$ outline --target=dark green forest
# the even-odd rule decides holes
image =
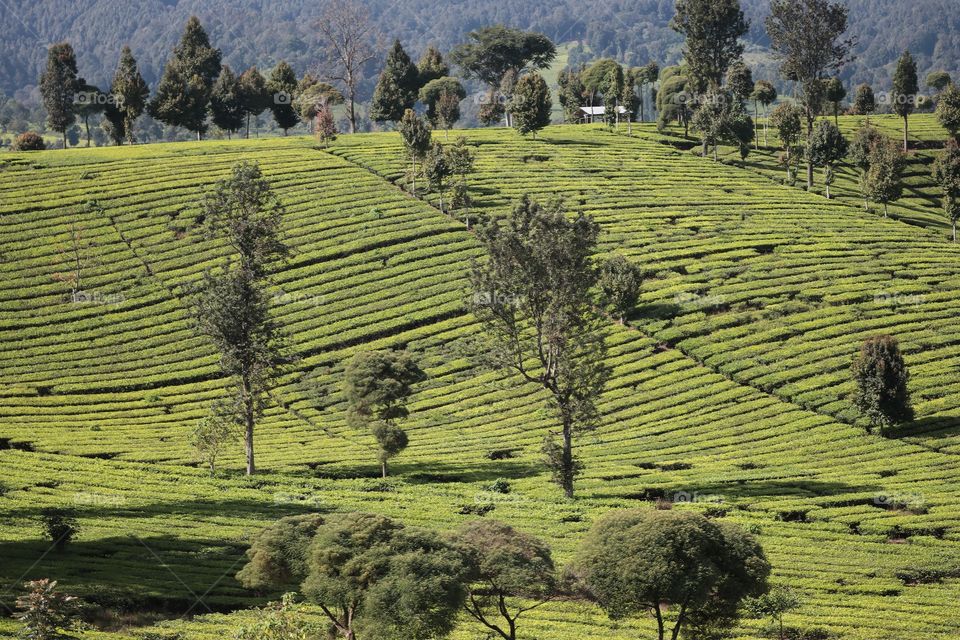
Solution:
[[[68,39],[76,49],[81,75],[95,84],[108,84],[122,46],[129,43],[148,83],[154,86],[188,16],[197,14],[224,55],[224,62],[238,70],[254,65],[269,69],[281,59],[289,60],[298,74],[316,69],[317,21],[324,4],[310,0],[130,0],[120,3],[109,0],[5,0],[0,6],[0,92],[28,99],[43,66],[48,45]],[[668,26],[673,13],[674,0],[597,0],[589,3],[560,0],[365,0],[375,24],[385,39],[397,37],[416,55],[431,44],[445,51],[461,41],[469,30],[495,22],[542,32],[557,43],[580,42],[571,52],[571,64],[607,55],[633,66],[656,60],[661,66],[678,62],[682,38]],[[849,85],[866,81],[880,90],[887,88],[896,57],[907,47],[915,55],[920,73],[935,69],[953,69],[960,54],[960,21],[955,0],[848,0],[850,33],[858,39],[855,61],[844,69],[842,77]],[[747,39],[747,55],[757,78],[776,79],[776,68],[768,55],[763,20],[768,10],[769,0],[743,0],[743,7],[752,27]],[[371,94],[379,63],[370,63],[363,93]]]

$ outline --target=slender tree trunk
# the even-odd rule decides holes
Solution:
[[[245,437],[246,463],[246,475],[252,475],[256,473],[254,450],[254,428],[255,424],[253,399],[251,393],[251,389],[248,379],[243,379],[242,384],[244,399]]]
[[[89,148],[91,140],[90,136],[89,119],[89,115],[85,115],[84,120],[85,124],[86,138],[86,147]]]
[[[386,479],[388,476],[388,464],[386,459],[382,459],[381,464],[382,478]]]
[[[816,116],[807,107],[807,140],[805,153],[807,164],[807,189],[811,190],[814,183],[814,171],[811,154],[813,130],[813,124]]]
[[[660,609],[659,604],[657,604],[654,609],[658,627],[658,640],[664,640],[664,633],[665,631],[663,618]]]
[[[350,91],[350,104],[349,113],[350,129],[350,133],[356,133],[356,124],[355,101],[355,92],[352,88]]]
[[[201,134],[201,130],[197,130],[197,140],[198,142],[202,140]]]
[[[759,113],[758,102],[759,101],[755,100],[755,114],[754,125],[755,145],[755,149],[759,150]]]
[[[887,218],[888,216],[888,203],[886,202],[883,203],[884,213],[884,217]]]
[[[251,113],[247,112],[246,117],[246,125],[245,138],[249,140],[250,122],[250,114]]]
[[[563,488],[566,497],[571,499],[574,497],[574,493],[573,444],[573,427],[569,418],[564,418],[563,431],[562,472],[563,476],[562,480]]]
[[[908,139],[908,132],[909,128],[908,121],[908,116],[904,116],[903,139],[903,149],[905,153],[909,150]]]
[[[767,143],[768,120],[768,112],[767,105],[765,105],[765,109],[764,132],[764,146],[767,146],[768,142]]]
[[[62,132],[63,142],[63,148],[67,150],[67,144],[66,129]]]
[[[952,240],[955,244],[956,240],[956,220],[952,220]]]

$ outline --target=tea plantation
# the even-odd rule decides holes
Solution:
[[[601,403],[602,425],[578,442],[586,466],[575,501],[566,501],[541,463],[540,444],[551,422],[540,391],[512,377],[483,370],[466,353],[478,327],[464,306],[468,269],[481,250],[472,230],[436,208],[438,193],[419,201],[403,190],[405,162],[396,132],[343,136],[326,150],[306,138],[218,141],[4,155],[0,163],[0,603],[11,609],[25,578],[55,577],[64,590],[123,613],[95,638],[225,638],[267,598],[244,590],[234,578],[251,535],[283,515],[316,511],[372,511],[443,531],[475,517],[476,509],[547,539],[560,563],[568,561],[591,523],[610,508],[653,507],[657,499],[741,524],[757,536],[774,568],[774,581],[795,587],[804,603],[784,621],[817,636],[865,640],[960,637],[960,394],[960,253],[939,228],[868,214],[854,195],[833,200],[771,181],[762,167],[743,168],[694,157],[644,125],[630,137],[595,126],[553,126],[533,140],[504,129],[463,131],[478,158],[469,185],[475,216],[503,216],[525,192],[591,214],[602,225],[601,249],[636,262],[645,276],[640,300],[625,327],[611,321],[606,333],[613,376]],[[211,479],[189,444],[189,433],[222,387],[216,353],[192,328],[184,292],[228,251],[200,231],[200,197],[240,159],[257,161],[286,207],[285,231],[295,253],[274,275],[274,309],[299,359],[274,394],[257,436],[259,474],[244,478],[240,443],[221,461],[224,471]],[[391,464],[393,478],[381,481],[372,436],[347,424],[340,386],[345,361],[359,349],[406,347],[428,373],[410,402],[410,447]],[[879,332],[897,336],[910,369],[916,420],[888,437],[867,434],[854,418],[849,365],[864,339]],[[558,601],[524,614],[523,637],[551,640],[649,637],[653,620],[610,621],[599,609],[579,601]],[[50,550],[37,521],[42,509],[66,505],[78,511],[81,534],[62,551]],[[72,246],[84,254],[82,296],[72,296],[57,274],[69,271]],[[938,214],[925,191],[908,205],[933,221]],[[739,637],[758,638],[765,621],[744,619]],[[482,638],[482,630],[465,618],[454,638]],[[508,495],[487,490],[501,477],[511,483]],[[5,618],[0,637],[13,637],[18,625]]]

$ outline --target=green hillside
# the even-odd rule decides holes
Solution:
[[[711,162],[674,148],[646,124],[632,138],[598,127],[550,126],[535,141],[501,129],[463,131],[478,155],[470,186],[478,214],[502,216],[524,192],[541,199],[557,196],[602,224],[601,250],[622,253],[646,273],[641,299],[625,328],[611,322],[606,334],[614,374],[601,404],[602,426],[579,441],[586,468],[575,501],[564,500],[540,462],[540,443],[551,424],[538,389],[476,367],[465,353],[477,326],[463,305],[467,271],[481,246],[465,225],[401,190],[404,166],[398,133],[344,135],[327,151],[304,137],[9,154],[0,159],[0,533],[0,601],[10,608],[23,578],[49,576],[90,601],[187,619],[161,624],[190,638],[224,638],[245,614],[226,612],[266,602],[234,581],[250,535],[283,515],[312,511],[373,511],[444,531],[472,518],[469,507],[489,503],[494,517],[546,538],[562,564],[598,515],[610,509],[653,505],[657,498],[741,524],[757,535],[774,567],[774,580],[795,586],[805,603],[786,623],[860,640],[958,637],[958,577],[918,584],[897,574],[911,568],[947,570],[960,567],[960,361],[959,357],[960,251],[938,231],[867,213],[854,200],[833,200],[775,183],[756,170]],[[278,388],[257,435],[259,475],[243,478],[240,444],[222,462],[229,471],[212,480],[199,465],[187,436],[222,387],[214,349],[192,332],[184,290],[227,252],[200,232],[200,195],[239,159],[256,160],[286,206],[285,229],[295,254],[274,276],[276,312],[300,358]],[[406,346],[429,374],[410,403],[410,447],[391,464],[395,478],[381,482],[371,435],[347,425],[339,385],[344,363],[357,349]],[[908,362],[917,420],[889,438],[868,435],[854,422],[849,365],[864,338],[879,332],[898,336]],[[638,638],[654,628],[651,619],[612,623],[598,609],[579,602],[556,602],[529,613],[521,630],[537,639]],[[79,511],[82,534],[65,551],[48,552],[36,519],[44,506],[71,505]],[[75,302],[55,275],[66,270],[71,237],[84,247],[83,299]],[[739,635],[756,639],[762,620],[744,620]],[[512,483],[508,496],[486,490],[498,477]],[[477,638],[480,630],[465,621],[454,637]],[[131,630],[101,637],[139,637]]]

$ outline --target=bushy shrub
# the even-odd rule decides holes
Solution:
[[[49,508],[42,511],[41,521],[44,532],[58,551],[63,550],[77,535],[80,531],[80,527],[73,510],[62,508]]]
[[[17,151],[30,151],[45,150],[46,147],[43,138],[38,134],[32,131],[23,133],[17,136],[13,142],[12,146],[12,150]]]

